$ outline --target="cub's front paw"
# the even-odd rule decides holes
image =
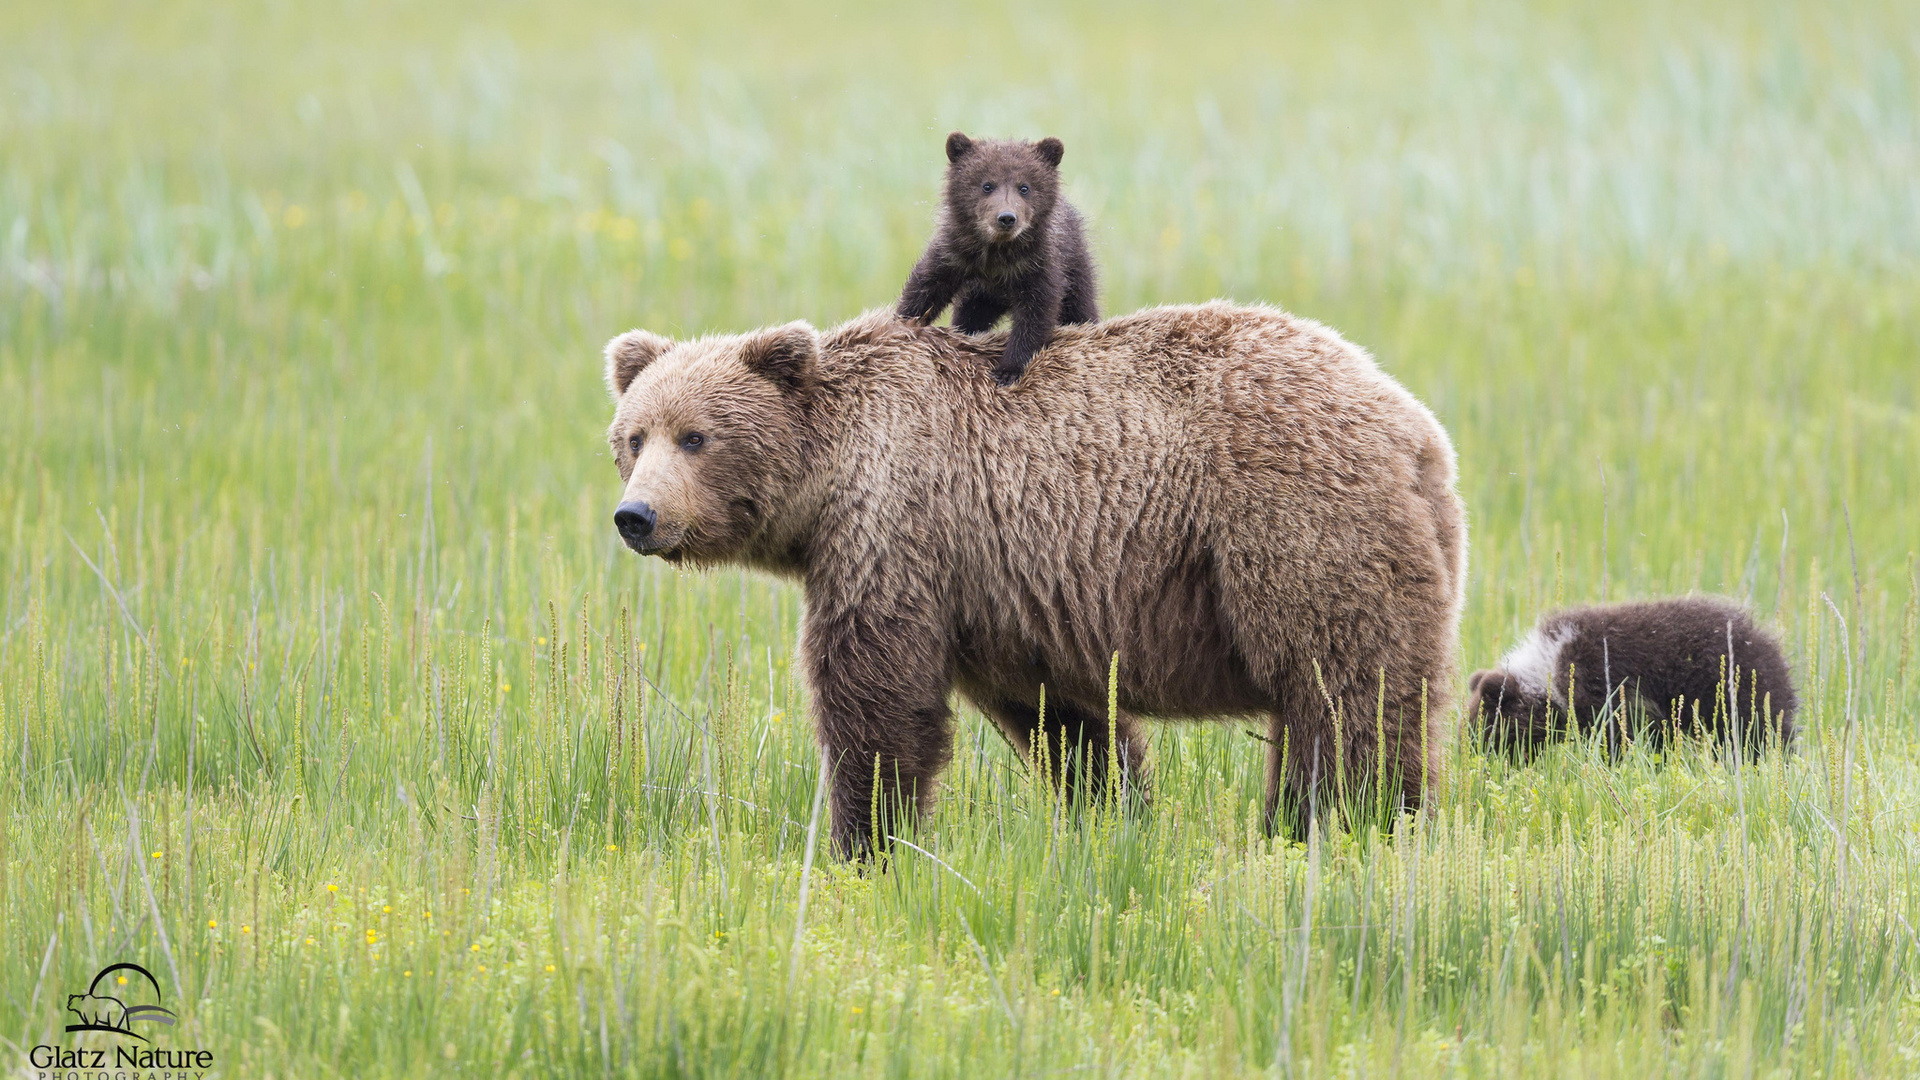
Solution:
[[[1024,361],[1016,363],[1010,363],[1004,360],[991,369],[991,375],[996,384],[1004,387],[1013,385],[1021,378],[1027,365]]]

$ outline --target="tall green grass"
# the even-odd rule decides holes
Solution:
[[[8,1067],[64,1035],[63,1003],[107,963],[134,959],[158,974],[182,1020],[161,1043],[213,1048],[224,1076],[617,1075],[1904,1075],[1920,1071],[1920,630],[1920,376],[1920,20],[1906,4],[1192,8],[1142,6],[638,10],[556,6],[135,7],[27,2],[0,9],[0,1019]],[[1452,741],[1437,795],[1420,815],[1277,845],[1258,833],[1262,747],[1233,724],[1155,729],[1153,806],[1131,815],[1062,805],[979,717],[963,710],[939,811],[873,876],[810,853],[818,765],[793,657],[800,595],[746,574],[679,575],[616,545],[597,347],[632,324],[685,336],[807,317],[821,326],[891,300],[926,233],[948,128],[1065,138],[1068,191],[1090,217],[1110,311],[1224,295],[1279,304],[1337,326],[1434,407],[1456,439],[1473,532],[1466,662],[1486,663],[1551,604],[1707,588],[1751,600],[1788,642],[1806,700],[1797,752],[1740,765],[1697,747],[1621,760],[1576,742],[1521,768]]]

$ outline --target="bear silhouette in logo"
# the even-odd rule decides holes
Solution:
[[[78,1016],[81,1023],[123,1030],[127,1029],[125,1005],[119,1000],[108,996],[96,996],[88,994],[70,994],[67,1009]]]

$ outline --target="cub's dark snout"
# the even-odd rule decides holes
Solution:
[[[999,227],[1004,230],[1010,230],[1017,224],[1017,217],[1012,211],[1002,211],[997,216],[996,220]]]
[[[657,521],[656,511],[647,503],[640,500],[620,503],[614,514],[614,523],[623,540],[631,546],[640,546],[653,534]]]

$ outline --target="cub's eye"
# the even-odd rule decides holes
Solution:
[[[1025,184],[1021,184],[1018,188],[1019,193],[1023,196],[1029,195],[1029,186]]]
[[[641,449],[643,442],[643,436],[637,434],[630,437],[628,441],[628,448],[631,453],[637,456]]]
[[[994,191],[995,185],[991,182],[987,182],[982,185],[983,193],[990,193]]]
[[[679,444],[683,450],[691,451],[699,449],[706,442],[703,433],[693,432],[682,437]]]

